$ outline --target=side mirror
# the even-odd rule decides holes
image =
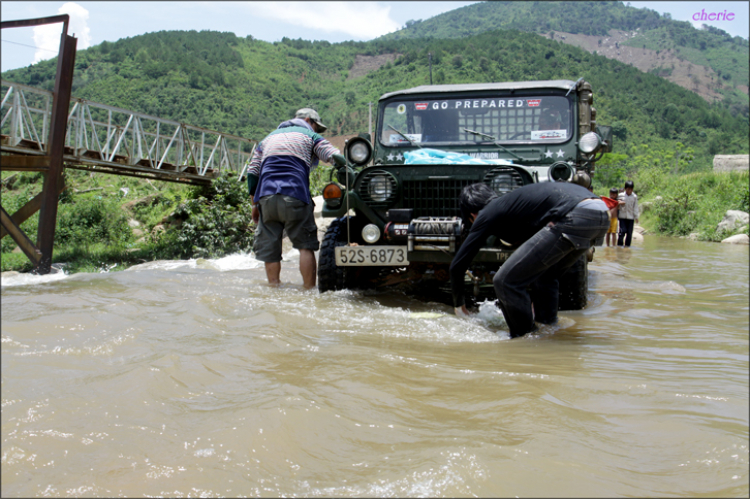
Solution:
[[[602,139],[603,145],[603,152],[610,153],[613,151],[613,139],[612,126],[597,125],[597,131],[600,135]]]
[[[350,167],[342,167],[337,170],[337,179],[339,183],[345,186],[349,187],[353,186],[356,175],[356,172]]]

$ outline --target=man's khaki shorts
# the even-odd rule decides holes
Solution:
[[[318,231],[314,218],[314,208],[312,204],[308,204],[293,197],[280,194],[262,197],[259,202],[260,219],[255,233],[254,250],[256,259],[268,263],[280,262],[282,255],[282,241],[285,230],[295,249],[308,249],[316,252],[320,246],[317,235]]]

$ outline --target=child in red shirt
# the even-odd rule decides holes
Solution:
[[[619,206],[625,202],[618,201],[618,188],[610,188],[610,197],[601,196],[601,198],[605,203],[609,209],[610,219],[610,226],[606,234],[606,245],[610,247],[610,237],[612,241],[612,246],[616,245],[617,232],[618,226],[618,214]]]

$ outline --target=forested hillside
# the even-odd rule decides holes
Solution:
[[[748,117],[739,109],[724,102],[710,103],[694,93],[653,74],[549,37],[512,30],[493,30],[463,38],[415,38],[334,44],[290,39],[269,43],[228,33],[184,31],[157,32],[95,46],[77,53],[73,96],[259,140],[301,107],[315,107],[329,126],[329,138],[368,130],[368,104],[387,92],[430,83],[430,54],[434,84],[584,78],[592,84],[598,123],[614,126],[614,151],[598,162],[594,182],[598,192],[634,178],[644,199],[660,194],[666,200],[656,211],[659,232],[685,235],[699,230],[705,240],[717,240],[716,225],[727,209],[747,209],[747,176],[723,180],[710,173],[681,174],[710,171],[714,154],[748,154]],[[115,263],[123,267],[144,260],[196,257],[248,249],[253,237],[244,187],[233,178],[211,184],[221,190],[209,201],[201,192],[176,192],[130,178],[67,172],[68,191],[61,195],[59,247],[55,259],[71,263],[68,270],[111,268]],[[41,174],[3,174],[3,207],[12,212],[41,190]],[[53,90],[56,61],[51,60],[2,74],[3,79]],[[29,269],[31,264],[8,237],[3,239],[3,269]],[[325,169],[316,170],[313,192],[319,194]],[[37,228],[38,214],[21,225],[29,234]],[[697,195],[695,185],[713,189],[708,195]],[[131,192],[136,199],[129,202],[123,193]],[[134,219],[143,229],[129,229]]]
[[[452,83],[586,78],[593,86],[599,123],[614,126],[616,159],[627,169],[634,169],[644,162],[667,162],[680,150],[676,172],[710,168],[713,154],[747,153],[748,118],[719,104],[711,105],[693,93],[652,74],[645,74],[633,67],[536,34],[513,31],[495,31],[458,39],[426,39],[380,40],[334,44],[285,39],[273,44],[226,32],[159,32],[102,44],[77,53],[73,96],[227,132],[258,140],[301,106],[316,107],[334,135],[367,131],[368,102],[376,102],[379,96],[392,90],[430,83],[428,54],[432,54],[433,83]],[[56,62],[52,60],[5,73],[2,78],[52,90]],[[348,78],[357,56],[374,56],[380,54],[401,54],[394,60],[358,78]]]
[[[619,2],[551,2],[547,1],[535,2],[494,1],[474,4],[439,15],[429,19],[408,21],[405,28],[381,37],[390,40],[416,38],[462,38],[498,28],[536,33],[547,37],[556,35],[567,44],[576,42],[565,34],[593,36],[600,46],[608,36],[618,31],[630,33],[620,45],[648,50],[657,62],[648,67],[668,79],[676,61],[687,61],[696,66],[704,66],[711,69],[711,86],[732,104],[744,107],[743,113],[747,115],[748,94],[749,50],[748,41],[740,37],[732,37],[722,30],[708,25],[704,30],[695,29],[690,22],[675,21],[648,8],[637,9]],[[718,4],[709,3],[696,8],[704,7],[708,11],[723,11]],[[689,82],[686,87],[692,90],[694,82]],[[617,58],[619,54],[611,53],[609,57]]]

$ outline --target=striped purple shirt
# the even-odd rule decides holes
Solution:
[[[329,164],[333,155],[341,152],[320,135],[314,132],[308,123],[300,119],[293,119],[282,123],[257,145],[247,173],[257,175],[259,179],[254,198],[256,202],[264,196],[279,194],[291,196],[309,204],[311,200],[309,189],[309,175],[313,168],[317,166],[320,160]]]

